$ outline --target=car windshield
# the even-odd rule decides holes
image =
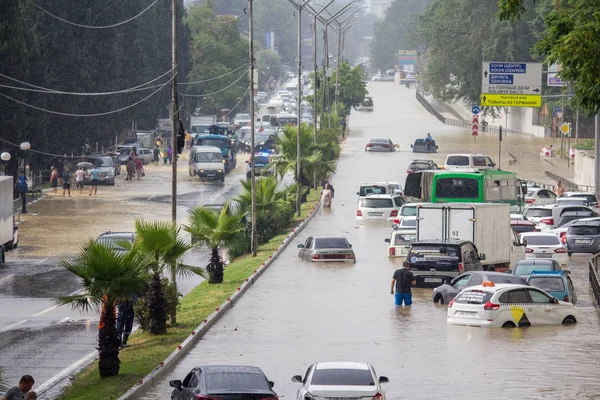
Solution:
[[[411,163],[408,168],[408,169],[413,170],[427,170],[431,168],[430,164],[428,163],[422,162],[419,162],[415,163]]]
[[[315,240],[314,248],[317,249],[349,249],[350,247],[346,239],[344,238],[319,238]]]
[[[97,167],[109,167],[113,166],[112,158],[110,157],[101,157],[97,158],[90,158],[87,160]]]
[[[551,271],[555,270],[554,265],[552,261],[544,262],[537,261],[531,260],[532,261],[526,260],[522,260],[515,265],[513,269],[513,274],[518,275],[529,275],[533,271]]]
[[[527,246],[553,246],[560,245],[560,240],[557,235],[551,234],[546,235],[532,235],[524,237],[527,241]]]
[[[206,134],[210,133],[210,126],[206,125],[195,125],[197,126],[192,126],[192,133]]]
[[[229,140],[225,138],[199,138],[196,144],[200,146],[208,146],[217,147],[221,149],[223,148],[227,148]]]
[[[267,380],[263,377],[255,373],[226,373],[220,372],[218,373],[204,373],[204,377],[207,391],[210,393],[237,393],[241,391],[254,391],[259,390],[268,393],[271,391]]]
[[[397,234],[395,235],[394,244],[396,246],[405,245],[416,239],[416,235],[410,234]]]
[[[563,278],[559,276],[534,276],[529,277],[529,283],[533,286],[541,289],[545,291],[556,292],[562,292],[565,290]]]
[[[312,378],[311,385],[349,386],[375,386],[374,378],[369,370],[364,369],[316,369],[313,374]]]
[[[463,291],[456,296],[454,300],[455,303],[466,304],[484,304],[488,302],[492,297],[493,293],[475,289],[471,290],[468,289]]]
[[[448,156],[447,160],[446,161],[446,165],[461,166],[468,166],[470,165],[469,158],[468,156]]]
[[[359,196],[363,197],[369,194],[387,194],[386,189],[385,187],[374,185],[370,186],[361,186],[359,192]]]
[[[364,99],[361,104],[364,106],[372,106],[373,104],[372,98],[368,97]]]
[[[436,180],[436,196],[439,198],[475,198],[479,197],[479,184],[476,178],[440,178]]]
[[[525,218],[544,218],[552,216],[552,212],[551,209],[529,208],[531,209],[527,209],[524,213]]]
[[[235,118],[235,119],[240,120],[250,120],[250,115],[248,114],[237,114]]]
[[[265,165],[269,163],[269,157],[267,156],[255,156],[254,159],[255,165]]]
[[[407,206],[401,208],[401,216],[416,216],[417,212],[417,210],[416,206]]]
[[[269,134],[260,133],[255,135],[255,142],[264,142],[270,139],[271,135]]]
[[[536,192],[536,190],[528,190],[526,196],[529,197],[533,196]]]
[[[204,152],[200,153],[197,153],[195,159],[196,162],[222,162],[223,158],[221,153],[211,152]]]
[[[517,233],[523,233],[530,232],[534,232],[536,229],[535,225],[531,224],[519,224],[517,225],[513,225],[511,226],[513,230]]]
[[[390,140],[388,139],[382,139],[374,138],[369,141],[369,143],[384,144],[389,144],[390,142]]]
[[[365,208],[393,208],[393,203],[392,199],[388,198],[365,198],[362,203],[361,206]]]
[[[572,235],[595,236],[600,235],[600,226],[586,225],[573,225],[569,227],[568,233]]]

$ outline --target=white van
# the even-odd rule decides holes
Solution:
[[[223,157],[221,151],[218,147],[210,146],[193,146],[190,151],[189,158],[189,172],[190,176],[198,175],[201,181],[204,178],[208,179],[224,181],[225,177],[225,167]]]
[[[492,161],[490,157],[484,154],[449,154],[446,159],[445,165],[445,169],[472,169],[487,170],[496,167],[496,164]]]

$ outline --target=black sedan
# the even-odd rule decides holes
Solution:
[[[521,277],[505,273],[481,271],[470,271],[460,275],[435,288],[433,292],[432,298],[435,303],[448,304],[459,292],[468,287],[480,285],[485,281],[490,281],[497,284],[503,283],[514,284],[521,284],[528,285],[528,283],[523,279]]]
[[[206,399],[217,400],[278,400],[278,396],[272,389],[274,383],[268,380],[261,369],[253,366],[231,365],[211,365],[193,368],[188,374],[183,381],[177,380],[170,381],[170,386],[174,388],[171,397],[174,400]]]

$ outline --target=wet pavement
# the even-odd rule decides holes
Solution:
[[[384,83],[368,85],[375,104],[374,113],[354,113],[350,121],[351,133],[344,145],[337,173],[333,180],[336,196],[331,209],[322,209],[296,239],[294,245],[315,234],[342,234],[352,243],[357,257],[357,264],[314,264],[299,261],[296,247],[291,245],[233,308],[213,326],[187,357],[146,395],[144,399],[164,399],[170,396],[169,380],[184,378],[191,368],[198,365],[224,363],[256,365],[263,369],[282,398],[294,398],[299,385],[290,381],[292,375],[304,374],[309,365],[318,361],[365,361],[373,364],[378,374],[388,376],[391,382],[385,386],[389,399],[507,399],[598,399],[600,391],[600,343],[597,339],[600,326],[600,316],[593,302],[587,278],[587,257],[573,255],[569,267],[579,300],[580,322],[573,327],[557,326],[506,329],[488,329],[450,326],[446,324],[446,306],[431,303],[431,289],[414,290],[412,308],[396,308],[389,292],[391,276],[400,263],[387,259],[385,239],[391,230],[388,223],[360,223],[355,220],[356,192],[360,183],[386,180],[404,182],[406,168],[414,154],[404,151],[389,154],[364,152],[364,143],[371,137],[390,137],[404,149],[427,132],[442,143],[460,142],[463,133],[438,122],[414,100],[414,91]]]

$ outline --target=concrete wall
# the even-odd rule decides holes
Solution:
[[[574,162],[574,182],[579,185],[594,186],[594,157],[592,152],[586,151],[576,150]]]

